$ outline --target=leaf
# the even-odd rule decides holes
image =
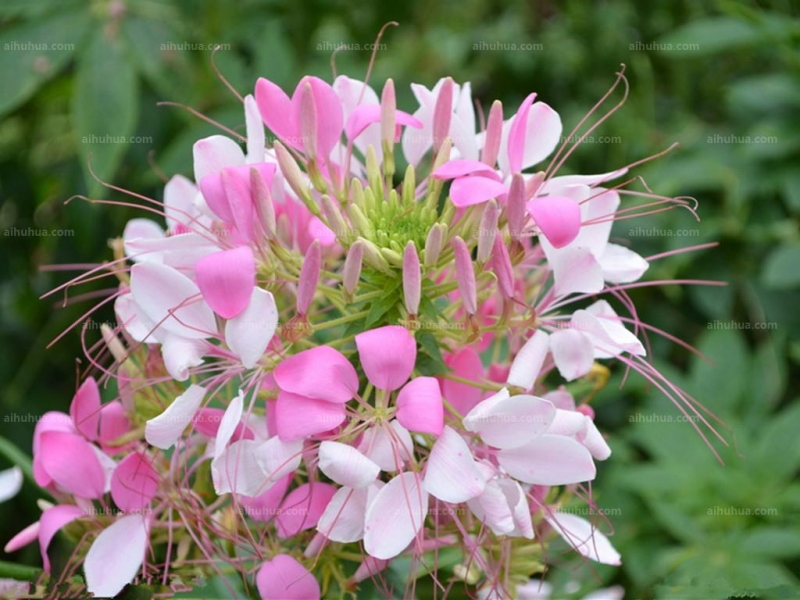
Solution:
[[[709,324],[710,329],[702,335],[696,347],[715,364],[711,364],[699,357],[694,359],[689,385],[689,390],[697,400],[713,411],[727,412],[728,414],[738,408],[740,402],[747,394],[749,354],[742,334],[738,329],[726,328],[730,325],[738,327],[738,322],[715,322]]]
[[[444,362],[439,345],[434,335],[429,332],[418,335],[416,339],[422,351],[418,354],[416,367],[419,372],[426,376],[434,376],[447,372],[448,368]]]
[[[7,113],[20,105],[33,95],[41,85],[58,73],[74,55],[89,23],[88,15],[81,11],[72,11],[24,23],[5,29],[0,36],[0,79],[3,83],[3,92],[0,96],[0,115]]]
[[[794,402],[794,405],[776,414],[768,424],[758,432],[758,443],[755,450],[749,458],[748,462],[752,463],[753,472],[761,472],[761,480],[770,479],[779,482],[786,478],[791,478],[793,474],[800,466],[800,445],[797,441],[800,428],[800,404]]]
[[[757,554],[766,558],[788,559],[800,555],[800,531],[775,527],[761,527],[743,536],[738,545],[745,554]]]
[[[93,33],[93,37],[81,53],[75,79],[72,108],[79,154],[90,189],[96,189],[100,186],[92,178],[88,168],[90,154],[91,168],[101,180],[108,181],[112,179],[128,146],[137,121],[139,93],[137,77],[133,66],[124,53],[120,38],[110,38],[104,29],[100,28]]]
[[[42,574],[42,569],[3,561],[0,561],[0,578],[7,578],[22,581],[36,582]]]
[[[63,11],[65,7],[69,7],[80,4],[82,0],[63,0],[57,3],[50,0],[4,0],[0,6],[0,17],[4,18],[40,16],[44,14],[59,11]]]
[[[800,285],[800,245],[784,245],[772,251],[765,261],[763,269],[762,280],[765,285],[773,289],[789,289]]]
[[[0,435],[0,455],[4,456],[13,464],[20,468],[26,478],[35,483],[33,475],[31,458],[23,452],[13,443],[4,437]]]

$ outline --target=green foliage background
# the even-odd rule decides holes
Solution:
[[[66,410],[82,367],[79,328],[48,350],[44,346],[93,305],[93,300],[63,306],[64,294],[40,301],[41,294],[67,280],[67,273],[41,271],[46,264],[96,263],[110,257],[107,240],[119,234],[133,210],[66,199],[76,194],[121,200],[96,184],[87,171],[125,188],[160,199],[162,184],[157,173],[191,173],[191,143],[215,129],[182,109],[156,106],[160,100],[185,104],[234,129],[243,130],[242,108],[214,75],[209,48],[221,43],[216,65],[241,94],[249,93],[259,75],[290,89],[306,73],[330,78],[330,56],[335,45],[351,44],[336,55],[337,71],[362,78],[370,55],[364,48],[388,20],[401,23],[384,37],[371,82],[395,78],[400,108],[413,109],[409,82],[431,85],[445,74],[471,83],[484,107],[498,97],[510,112],[530,90],[561,112],[567,133],[611,84],[620,63],[626,63],[631,89],[627,103],[568,161],[569,172],[593,173],[611,170],[680,142],[681,148],[640,170],[653,190],[668,195],[692,195],[700,201],[701,224],[679,211],[615,225],[614,233],[645,255],[715,240],[716,248],[654,262],[646,279],[703,278],[727,281],[728,287],[668,287],[636,290],[632,295],[644,320],[698,346],[716,363],[713,367],[672,343],[651,335],[655,362],[725,421],[732,448],[719,447],[726,464],[721,467],[688,422],[678,422],[678,411],[634,374],[621,389],[621,368],[595,402],[600,429],[610,433],[614,456],[600,467],[593,493],[616,530],[612,541],[625,557],[620,570],[583,564],[552,549],[557,597],[579,597],[591,589],[618,582],[631,598],[799,598],[800,546],[800,406],[797,402],[800,355],[800,169],[800,6],[788,0],[650,3],[619,0],[550,2],[449,0],[385,3],[180,0],[4,0],[0,5],[0,252],[0,335],[2,467],[8,466],[8,442],[29,455],[34,418],[49,409]],[[27,482],[21,495],[0,507],[2,541],[38,517],[36,489]],[[22,564],[40,565],[37,547],[6,558]],[[537,45],[528,50],[490,49],[493,44]],[[109,143],[104,136],[134,138],[135,143]],[[578,591],[566,585],[572,577],[585,583]],[[111,310],[103,310],[93,320],[112,320]],[[87,341],[94,344],[100,330],[88,329]],[[82,291],[103,289],[102,281]]]

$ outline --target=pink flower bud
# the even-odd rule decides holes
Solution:
[[[307,314],[314,297],[319,280],[321,271],[321,249],[319,241],[315,240],[308,249],[300,273],[297,294],[297,302],[296,306],[299,314],[303,315]]]
[[[317,132],[318,128],[316,104],[315,105],[313,90],[310,82],[301,83],[300,94],[300,130],[303,147],[307,156],[312,159],[316,157],[317,153]]]
[[[509,190],[507,202],[507,220],[512,238],[518,240],[521,235],[524,225],[526,215],[525,196],[525,184],[522,174],[516,173],[513,177],[511,185]]]
[[[348,295],[353,295],[359,280],[362,267],[363,255],[363,243],[357,240],[350,248],[347,254],[343,270],[343,284],[345,291]]]
[[[434,154],[437,154],[444,140],[448,137],[452,115],[453,107],[453,80],[449,76],[445,80],[438,95],[434,109],[433,122],[433,146]]]
[[[250,183],[252,199],[255,205],[259,220],[266,235],[270,239],[274,239],[276,230],[276,220],[275,211],[271,195],[266,181],[258,169],[251,167],[250,172]]]
[[[470,251],[465,242],[458,236],[453,239],[453,244],[455,255],[456,276],[459,290],[464,308],[469,315],[474,315],[477,311],[477,298],[476,283],[474,269]]]
[[[404,249],[403,258],[403,286],[405,305],[407,312],[411,315],[417,315],[419,311],[420,300],[421,296],[421,274],[419,257],[413,241],[409,241]]]
[[[321,202],[324,214],[327,220],[327,225],[338,239],[345,239],[351,231],[342,214],[338,201],[325,194],[321,198]]]
[[[507,298],[513,297],[514,289],[514,280],[513,269],[508,250],[501,237],[497,236],[494,241],[492,252],[492,268],[498,280],[498,286],[503,296]]]
[[[392,79],[388,79],[385,84],[382,92],[381,103],[381,136],[384,146],[392,147],[394,145],[396,136],[396,99],[394,85]]]
[[[437,223],[432,227],[427,236],[424,251],[424,262],[426,266],[431,266],[435,265],[439,258],[444,242],[444,234],[446,227],[443,225]]]
[[[492,199],[485,205],[482,216],[478,233],[477,260],[481,263],[485,263],[489,258],[494,241],[496,237],[498,228],[499,212],[498,206],[496,200]]]
[[[491,107],[487,124],[484,144],[481,157],[481,161],[493,168],[496,164],[500,148],[502,136],[503,122],[503,114],[502,103],[497,99]]]

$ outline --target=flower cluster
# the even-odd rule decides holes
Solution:
[[[509,598],[541,584],[530,577],[545,572],[547,545],[558,536],[587,559],[617,566],[621,558],[595,523],[560,509],[577,499],[594,505],[588,484],[611,452],[587,403],[609,375],[601,360],[615,359],[640,372],[678,402],[685,396],[649,365],[637,334],[643,327],[625,290],[648,270],[648,260],[609,239],[614,220],[687,204],[614,184],[629,168],[596,175],[558,175],[573,146],[559,146],[563,127],[558,113],[531,93],[511,115],[496,101],[478,130],[470,85],[443,79],[432,88],[411,86],[419,105],[413,114],[397,109],[393,82],[388,80],[379,94],[366,83],[340,75],[332,84],[311,76],[302,78],[291,96],[264,78],[244,100],[246,137],[210,136],[194,144],[194,181],[177,174],[165,184],[163,203],[142,198],[160,219],[134,218],[114,245],[115,258],[67,286],[108,274],[119,282],[106,301],[113,303],[119,326],[102,328],[104,344],[88,351],[95,371],[77,390],[68,414],[51,412],[38,422],[33,443],[35,480],[56,502],[43,504],[42,518],[7,544],[8,552],[38,538],[46,571],[48,543],[62,527],[80,542],[77,553],[90,594],[111,598],[135,579],[173,589],[199,576],[235,570],[256,585],[263,600],[346,595],[370,577],[381,586],[388,565],[400,556],[411,560],[412,572],[428,573],[443,593],[458,584],[481,598]],[[451,577],[439,577],[440,557],[447,555]],[[97,350],[113,354],[113,366],[92,353]],[[533,169],[553,154],[544,170]]]

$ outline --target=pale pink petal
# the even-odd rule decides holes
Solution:
[[[536,198],[528,202],[526,206],[536,225],[552,246],[558,249],[570,244],[579,234],[581,227],[581,212],[580,205],[574,200],[565,196],[546,196]]]
[[[225,250],[205,256],[198,261],[195,268],[197,279],[197,284],[207,303],[217,314],[226,319],[232,318],[240,314],[248,305],[255,285],[255,262],[252,250],[247,246],[241,246],[231,250]]]
[[[92,445],[80,436],[66,432],[46,431],[40,435],[40,455],[42,468],[58,485],[74,495],[90,499],[98,498],[104,494],[106,477],[103,468],[94,452]]]
[[[206,389],[193,383],[186,391],[175,399],[165,410],[161,415],[147,421],[145,428],[145,438],[150,445],[163,449],[168,449],[176,443],[185,428],[189,424],[202,403]]]
[[[607,537],[596,529],[590,522],[580,517],[570,514],[557,512],[545,518],[554,530],[571,546],[582,555],[597,562],[616,566],[621,564],[621,558],[619,554],[613,547]]]
[[[594,360],[594,348],[590,339],[583,332],[572,329],[561,329],[551,334],[550,344],[552,355],[559,372],[568,382],[585,375],[591,370]]]
[[[70,505],[55,505],[45,510],[42,514],[39,522],[40,526],[38,534],[41,555],[43,563],[43,568],[45,572],[50,573],[50,562],[47,552],[51,541],[58,531],[66,525],[74,520],[84,516],[82,509],[76,506]]]
[[[354,489],[347,487],[341,487],[335,494],[327,506],[318,523],[317,530],[331,540],[336,542],[347,543],[359,541],[363,538],[365,522],[365,515],[370,494],[368,488]]]
[[[70,415],[78,431],[89,441],[96,441],[98,437],[101,403],[100,395],[96,380],[92,377],[88,377],[81,385],[73,398],[70,408]]]
[[[123,243],[125,255],[134,261],[155,259],[158,260],[157,255],[145,252],[140,252],[132,242],[135,240],[147,239],[148,240],[162,240],[165,236],[163,229],[154,220],[143,218],[136,218],[128,221],[123,232]]]
[[[384,471],[391,472],[400,470],[413,453],[413,441],[408,431],[396,420],[392,420],[388,425],[384,424],[367,429],[357,449],[380,467]]]
[[[120,518],[100,533],[91,546],[84,560],[84,572],[88,591],[96,597],[112,598],[134,579],[143,562],[149,539],[149,530],[148,521],[141,515],[131,515]]]
[[[502,478],[499,483],[508,504],[511,510],[515,529],[507,534],[514,537],[523,537],[527,539],[533,539],[534,535],[531,513],[526,494],[518,482],[507,478]]]
[[[381,119],[381,107],[377,104],[360,104],[353,109],[348,118],[345,128],[345,133],[348,139],[352,142],[370,125],[374,123],[379,123]]]
[[[148,508],[157,491],[159,484],[159,475],[151,465],[147,456],[139,452],[134,452],[123,459],[116,467],[111,479],[111,495],[117,507],[126,512],[136,512]]]
[[[530,93],[523,101],[512,120],[507,139],[507,146],[508,168],[511,173],[517,173],[523,170],[523,163],[528,133],[528,119],[531,107],[536,97],[536,93]]]
[[[637,281],[649,267],[649,263],[638,254],[627,248],[616,244],[608,243],[604,252],[600,257],[599,261],[600,265],[603,270],[604,277],[607,282],[619,284]]]
[[[588,175],[569,175],[553,177],[545,182],[540,189],[540,193],[545,194],[561,194],[565,187],[575,185],[594,186],[617,178],[627,173],[628,168],[622,168],[617,170],[600,174]]]
[[[614,347],[621,349],[627,352],[641,356],[645,356],[646,352],[644,347],[637,337],[630,331],[625,326],[623,322],[606,300],[600,300],[587,307],[586,312],[596,317],[604,331],[613,343]]]
[[[164,209],[167,225],[170,231],[174,232],[181,226],[187,227],[191,225],[196,212],[193,206],[194,200],[199,191],[196,185],[187,178],[181,175],[175,175],[166,184],[164,190]]]
[[[553,403],[556,408],[570,411],[574,411],[576,406],[574,398],[569,392],[564,389],[555,389],[543,395],[543,398]]]
[[[465,347],[445,357],[445,364],[452,370],[452,374],[461,379],[477,382],[482,382],[484,370],[480,356],[473,347]],[[476,405],[480,402],[483,394],[482,390],[474,386],[445,378],[441,382],[443,395],[450,405],[461,414],[465,415]]]
[[[220,135],[215,135],[196,141],[193,147],[194,169],[194,180],[199,183],[205,176],[218,173],[225,167],[242,165],[245,161],[244,154],[238,144],[230,138]]]
[[[441,180],[447,180],[459,178],[477,173],[484,174],[488,177],[499,181],[500,178],[491,167],[482,162],[477,160],[461,159],[457,159],[449,161],[435,170],[433,173],[433,178]]]
[[[253,95],[249,94],[244,98],[244,103],[247,140],[246,146],[247,150],[247,154],[246,159],[248,164],[263,162],[265,157],[265,136],[263,123],[256,100]]]
[[[261,600],[320,600],[321,592],[319,584],[312,574],[294,558],[288,555],[281,554],[275,556],[261,566],[256,577],[257,586]]]
[[[229,493],[236,493],[248,496],[255,496],[267,490],[271,483],[265,475],[258,460],[261,442],[254,440],[240,440],[231,444],[212,460],[211,466],[212,480],[215,491],[218,495]]]
[[[153,322],[171,333],[191,339],[203,339],[213,335],[217,328],[213,312],[203,300],[198,287],[187,277],[175,269],[165,265],[150,263],[138,263],[131,268],[131,291],[137,304]]]
[[[587,422],[591,420],[579,411],[558,409],[557,408],[555,417],[547,431],[548,434],[554,434],[578,438],[576,437],[583,434],[587,427]]]
[[[302,458],[303,440],[285,441],[281,440],[277,435],[264,442],[257,450],[257,459],[265,477],[272,481],[276,481],[299,468]]]
[[[322,514],[336,492],[336,487],[325,483],[315,482],[303,484],[291,491],[283,501],[275,520],[277,531],[280,538],[284,539],[293,537],[302,531],[316,527]]]
[[[521,167],[523,171],[537,164],[549,156],[561,141],[562,125],[560,115],[548,105],[542,102],[537,102],[532,105],[527,118],[527,127],[525,144]]]
[[[565,296],[574,293],[583,293],[592,294],[600,292],[604,286],[602,269],[594,256],[588,249],[570,246],[559,250],[555,250],[548,255],[548,261],[553,272],[555,282],[554,288],[558,297]]]
[[[587,417],[587,424],[583,436],[578,438],[590,452],[595,460],[605,460],[611,456],[611,450],[606,441],[596,426],[593,420]]]
[[[329,478],[340,485],[358,489],[367,487],[376,479],[380,471],[380,467],[355,448],[349,445],[332,441],[323,441],[319,447],[318,460],[319,469]]]
[[[505,494],[500,486],[498,479],[493,479],[488,481],[483,493],[479,496],[468,501],[468,506],[478,520],[484,523],[497,535],[507,535],[514,531],[516,527],[512,511]]]
[[[480,435],[483,441],[492,446],[503,449],[518,447],[530,441],[533,437],[542,433],[547,429],[555,416],[556,408],[548,401],[532,395],[516,395],[493,402],[489,410],[481,410],[482,404],[477,407],[466,416],[463,422],[465,428]]]
[[[305,76],[299,82],[291,100],[294,118],[299,124],[299,109],[301,104],[302,96],[300,92],[305,84],[310,84],[311,88],[313,101],[317,118],[316,145],[318,155],[327,158],[333,148],[340,140],[344,125],[342,104],[332,86],[316,76]]]
[[[209,438],[216,438],[224,415],[226,411],[219,408],[210,408],[206,407],[199,410],[192,419],[195,431]],[[235,442],[241,439],[254,439],[254,434],[251,428],[243,423],[239,423],[236,427],[232,438]]]
[[[424,490],[442,501],[453,503],[461,503],[476,497],[482,493],[486,484],[486,480],[478,468],[469,447],[463,438],[451,427],[445,426],[443,432],[434,445],[428,458],[424,481]]]
[[[492,178],[485,177],[481,174],[472,176],[462,177],[454,180],[450,187],[449,195],[453,205],[460,208],[482,203],[494,198],[500,197],[508,193],[508,189],[503,183]]]
[[[277,384],[283,391],[313,399],[336,403],[344,403],[352,399],[358,388],[358,377],[354,367],[340,352],[327,346],[319,346],[294,355],[281,362],[273,372]]]
[[[203,358],[210,346],[205,340],[190,339],[169,333],[162,334],[161,352],[165,367],[172,378],[178,381],[184,381],[188,379],[190,374],[190,369],[204,363]]]
[[[265,78],[258,78],[255,89],[255,98],[262,119],[269,129],[286,143],[297,148],[301,146],[297,137],[299,133],[291,116],[292,112],[292,103],[287,94],[279,87]]]
[[[537,329],[533,336],[529,338],[514,358],[507,381],[509,385],[519,387],[526,391],[533,389],[536,380],[540,373],[549,350],[550,341],[549,336],[543,329]]]
[[[118,323],[135,341],[139,342],[146,341],[149,343],[155,343],[156,341],[154,334],[154,324],[143,312],[136,303],[131,293],[124,293],[117,297],[114,304],[114,308]]]
[[[398,475],[386,484],[374,497],[367,508],[364,541],[364,546],[367,553],[375,558],[388,559],[398,555],[415,539],[422,527],[428,508],[428,494],[423,488],[420,476],[416,473],[407,472]]]
[[[415,365],[417,352],[415,339],[405,327],[389,325],[357,334],[355,338],[361,364],[368,379],[378,390],[392,391],[401,387],[409,378]]]
[[[583,445],[569,437],[547,434],[542,434],[523,446],[508,450],[503,450],[498,453],[499,464],[514,478],[525,483],[553,486],[592,481],[597,473],[590,453]]]
[[[22,486],[23,479],[22,470],[18,467],[14,466],[14,467],[0,471],[0,503],[4,502],[13,497],[19,492]]]
[[[315,399],[284,391],[280,391],[276,405],[276,421],[277,433],[283,441],[291,441],[322,433],[335,428],[344,421],[346,416],[344,404]]]
[[[241,424],[241,419],[243,412],[243,399],[241,389],[238,394],[231,400],[223,415],[218,429],[214,447],[214,458],[219,457],[225,449],[237,429]]]
[[[277,514],[279,509],[293,476],[292,474],[288,474],[277,481],[266,491],[256,496],[251,497],[247,496],[240,496],[240,501],[248,516],[255,521],[266,523],[271,521]]]
[[[441,434],[444,423],[444,407],[439,383],[434,377],[417,377],[408,382],[400,391],[397,397],[397,420],[407,429],[414,432],[427,433],[437,436]]]
[[[273,294],[256,286],[252,291],[248,304],[242,313],[228,320],[225,326],[225,339],[230,349],[240,357],[243,365],[247,368],[253,368],[263,356],[276,331],[278,323],[278,313]]]
[[[38,539],[39,534],[41,527],[40,521],[36,521],[26,527],[9,540],[4,547],[4,552],[9,553],[15,552],[20,549],[32,543]]]

